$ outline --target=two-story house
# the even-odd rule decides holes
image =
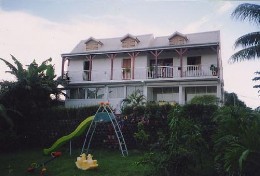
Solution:
[[[91,37],[78,43],[71,53],[62,54],[62,74],[64,78],[68,80],[67,93],[68,97],[65,102],[67,107],[83,106],[96,104],[102,101],[109,101],[115,110],[119,110],[123,99],[134,92],[136,90],[140,90],[145,96],[148,101],[163,101],[173,103],[185,104],[191,100],[195,95],[216,95],[221,101],[223,96],[223,85],[222,66],[220,52],[220,31],[209,31],[200,33],[184,34],[176,32],[168,36],[155,37],[151,34],[134,36],[130,34],[115,38],[96,39]]]

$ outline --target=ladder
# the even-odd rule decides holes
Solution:
[[[117,138],[119,145],[120,151],[121,149],[122,156],[128,156],[128,152],[126,144],[124,138],[117,120],[113,112],[113,111],[109,105],[109,103],[104,103],[102,102],[97,110],[94,118],[90,125],[86,134],[84,142],[82,147],[81,154],[85,151],[88,153],[93,136],[98,122],[111,122]],[[85,147],[88,140],[87,149],[85,149]]]

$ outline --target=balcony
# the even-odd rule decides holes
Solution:
[[[158,66],[157,68],[155,66],[147,68],[147,77],[148,79],[165,78],[171,78],[190,77],[194,77],[213,76],[217,76],[217,71],[216,69],[212,70],[210,65],[186,65],[188,66],[183,66],[181,75],[181,68],[176,66]],[[157,75],[156,73],[156,69],[157,69]]]
[[[124,68],[114,69],[113,71],[112,80],[114,81],[135,80],[158,79],[172,79],[179,78],[177,79],[184,78],[182,79],[189,78],[195,78],[202,77],[217,76],[217,74],[218,70],[214,69],[211,68],[211,65],[186,65],[181,68],[177,66],[173,66],[143,67],[135,67],[134,74],[134,78],[132,78],[133,74],[131,69],[129,68]],[[110,69],[102,70],[94,70],[94,69],[90,72],[89,70],[79,71],[69,71],[67,74],[69,78],[71,83],[91,81],[95,82],[99,82],[110,81],[111,79],[111,73]]]

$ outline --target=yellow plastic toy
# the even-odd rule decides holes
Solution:
[[[92,169],[98,167],[97,160],[93,160],[92,157],[94,157],[90,154],[87,155],[87,159],[86,156],[86,154],[84,153],[79,156],[81,157],[77,157],[77,161],[75,163],[78,168],[84,170]]]

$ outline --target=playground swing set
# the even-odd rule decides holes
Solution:
[[[123,157],[124,157],[128,156],[128,152],[126,144],[121,130],[118,122],[115,115],[108,102],[101,102],[100,104],[99,102],[99,107],[94,116],[90,116],[80,123],[80,125],[71,133],[58,139],[50,148],[42,150],[44,154],[47,155],[51,154],[52,158],[40,164],[32,163],[30,167],[26,170],[29,172],[34,172],[37,168],[42,167],[41,174],[43,176],[46,171],[47,170],[45,166],[45,165],[61,155],[61,152],[53,152],[55,151],[67,142],[71,141],[72,139],[81,135],[86,131],[87,127],[88,127],[87,133],[86,133],[83,145],[82,146],[80,157],[77,157],[76,166],[80,169],[85,170],[89,169],[96,168],[98,165],[96,160],[92,160],[92,155],[88,154],[91,142],[97,126],[99,122],[111,122],[112,125],[118,141],[119,147],[120,150]],[[87,153],[88,155],[84,154]]]

